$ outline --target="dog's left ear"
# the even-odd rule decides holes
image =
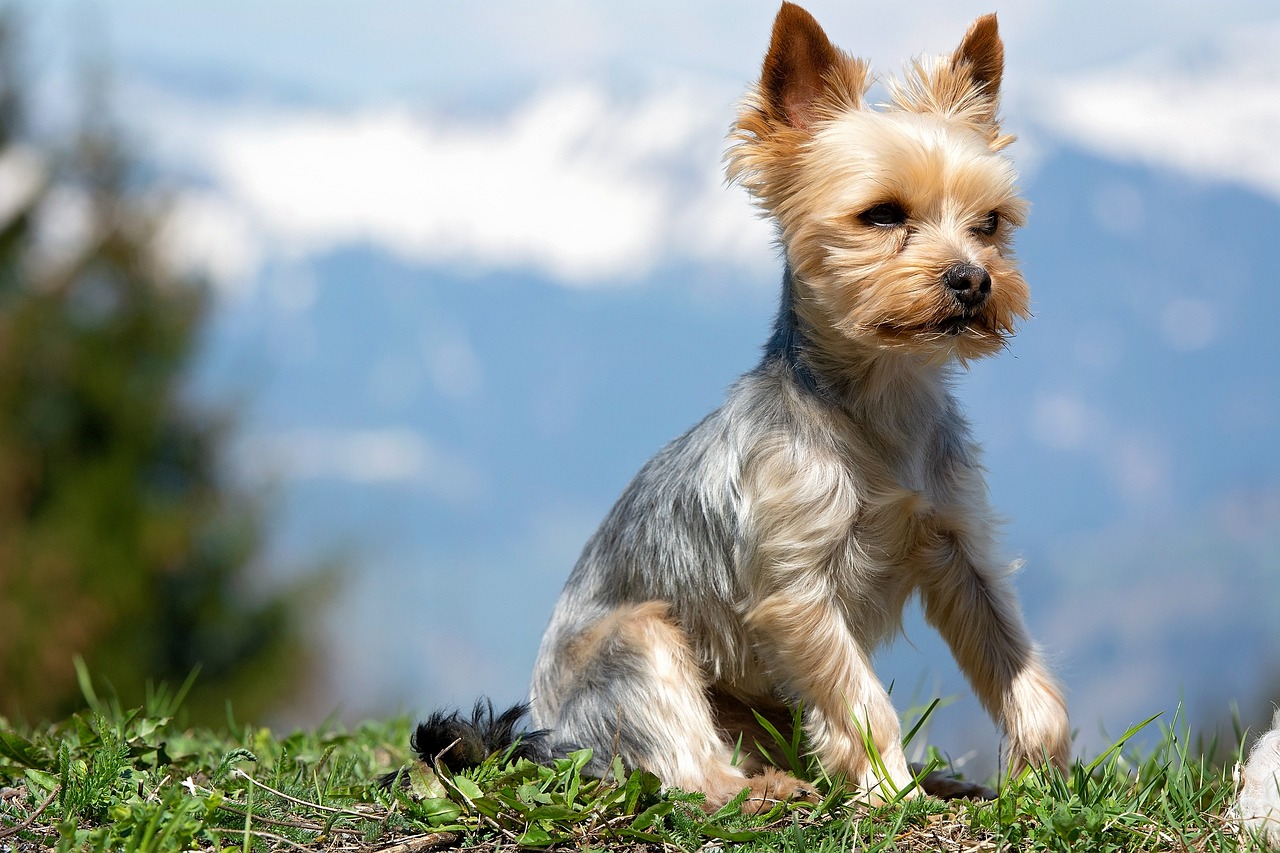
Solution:
[[[998,114],[1000,89],[1003,75],[1004,55],[1003,44],[999,36],[996,15],[990,14],[977,19],[970,27],[959,46],[950,57],[943,56],[914,62],[909,75],[900,83],[889,81],[895,102],[904,109],[941,115],[967,124],[988,138],[992,150],[1000,150],[1014,139],[1000,131]]]
[[[994,109],[997,102],[1003,73],[1004,57],[1003,45],[998,32],[997,16],[993,13],[978,18],[969,28],[960,45],[952,56],[951,63],[953,70],[968,74],[974,85],[982,95],[990,99]]]

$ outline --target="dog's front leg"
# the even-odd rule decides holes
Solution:
[[[990,559],[987,535],[968,536],[953,531],[936,533],[927,558],[930,567],[922,593],[926,619],[941,632],[982,704],[1006,732],[1012,769],[1016,773],[1029,764],[1042,764],[1046,758],[1065,772],[1070,756],[1070,728],[1063,694],[1027,631],[1008,571]]]
[[[828,775],[841,776],[876,802],[887,801],[909,785],[912,779],[900,742],[900,723],[889,697],[871,667],[867,654],[848,630],[843,614],[833,600],[809,591],[778,592],[762,600],[747,614],[747,623],[769,668],[803,702],[805,727],[810,744]],[[868,754],[864,733],[879,755],[878,767]]]
[[[871,667],[869,653],[852,629],[838,587],[851,522],[857,510],[855,491],[839,461],[799,447],[782,446],[773,453],[761,453],[748,466],[743,481],[744,517],[745,621],[761,664],[772,680],[802,703],[809,742],[828,774],[840,775],[875,798],[888,799],[912,781],[900,742],[900,722],[887,694]],[[876,747],[884,773],[868,757],[863,734]]]

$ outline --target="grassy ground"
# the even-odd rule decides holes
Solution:
[[[1161,745],[1141,758],[1127,754],[1123,742],[1069,775],[1031,776],[1006,784],[994,802],[942,802],[922,797],[870,809],[819,777],[816,784],[828,794],[819,805],[779,805],[761,816],[743,817],[735,804],[707,817],[692,795],[659,792],[655,777],[619,771],[603,782],[579,774],[585,755],[577,755],[550,768],[493,761],[473,772],[455,776],[422,768],[401,772],[407,784],[382,787],[375,780],[408,764],[408,719],[282,735],[229,720],[225,731],[192,730],[175,723],[181,692],[157,691],[142,709],[129,710],[95,699],[90,688],[91,709],[55,725],[17,728],[0,721],[0,853],[41,849],[135,851],[234,850],[383,851],[398,853],[461,848],[490,850],[538,847],[658,850],[1210,851],[1251,849],[1224,816],[1234,790],[1230,771],[1196,758],[1187,750],[1187,732],[1165,727]],[[774,758],[784,765],[803,761],[794,744],[774,744]]]

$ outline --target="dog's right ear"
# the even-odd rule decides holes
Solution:
[[[794,187],[795,171],[806,145],[820,124],[847,111],[861,109],[870,78],[867,62],[849,56],[833,46],[815,19],[799,6],[785,1],[775,19],[770,46],[763,64],[760,80],[744,101],[731,135],[734,143],[726,154],[728,177],[746,187],[766,211],[776,211]]]
[[[852,60],[832,45],[826,34],[812,15],[798,5],[785,1],[775,18],[770,46],[763,65],[759,89],[762,103],[771,120],[804,131],[809,131],[816,122],[830,114],[835,106],[858,107],[865,88],[865,66],[860,61]]]

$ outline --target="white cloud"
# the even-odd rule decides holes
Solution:
[[[262,112],[187,117],[206,126],[198,135],[188,126],[170,131],[173,141],[160,149],[195,162],[217,189],[195,192],[178,206],[173,245],[186,248],[206,269],[242,280],[267,251],[299,256],[353,244],[373,244],[411,262],[452,264],[477,269],[531,268],[571,287],[637,279],[663,263],[691,260],[733,265],[770,264],[770,228],[757,220],[743,192],[723,187],[720,158],[729,105],[678,87],[656,91],[638,102],[615,101],[593,87],[546,90],[498,121],[443,121],[398,107],[369,109],[351,114]]]
[[[422,487],[442,498],[458,502],[469,502],[484,490],[482,476],[467,463],[442,451],[420,432],[405,427],[344,430],[308,427],[250,437],[241,449],[242,466],[253,465],[255,475],[277,476],[295,480],[336,480],[353,484],[372,486],[405,485]]]
[[[1203,349],[1211,345],[1217,339],[1219,332],[1219,322],[1217,310],[1206,300],[1190,298],[1181,298],[1171,301],[1161,313],[1160,329],[1166,342],[1171,348],[1182,351],[1193,351]]]
[[[1041,94],[1033,108],[1039,120],[1072,141],[1112,157],[1134,159],[1209,179],[1242,183],[1280,200],[1280,159],[1276,155],[1275,140],[1280,137],[1280,55],[1280,23],[1268,23],[1221,35],[1215,43],[1200,45],[1193,56],[1167,51],[1126,65],[1067,79]]]

